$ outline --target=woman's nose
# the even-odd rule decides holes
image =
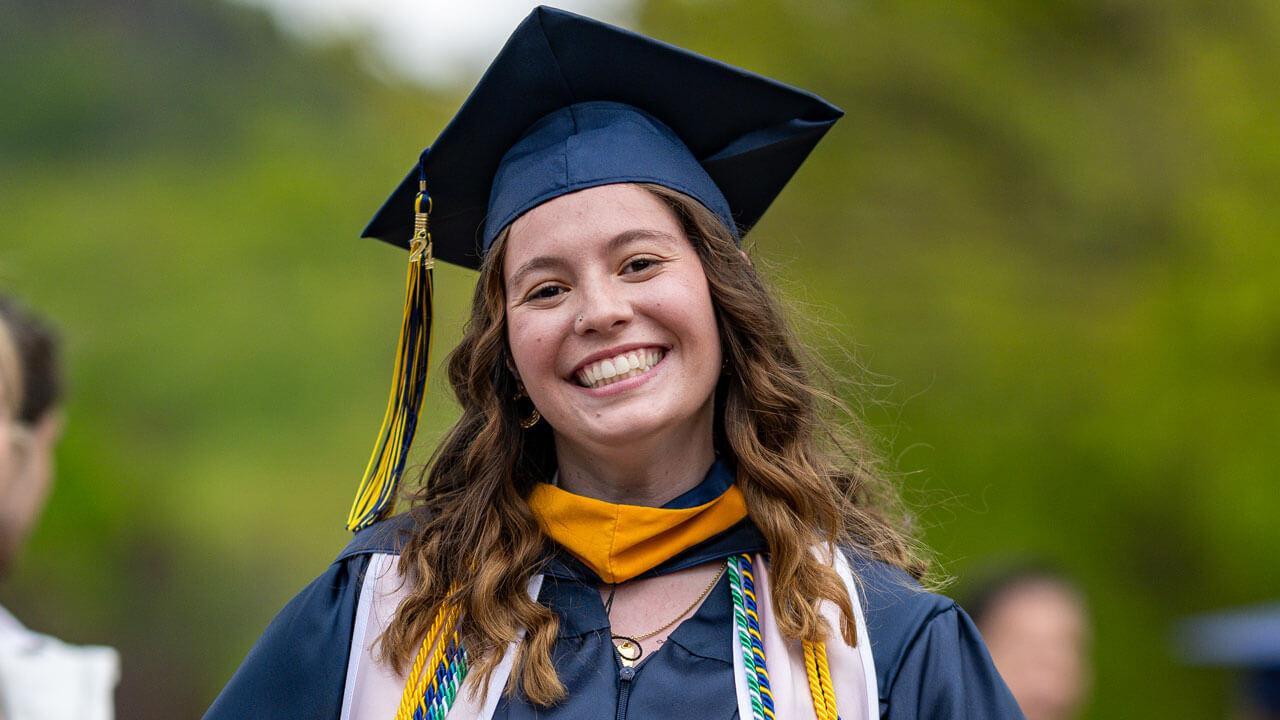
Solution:
[[[633,316],[632,305],[624,293],[606,283],[594,288],[587,288],[580,295],[581,301],[575,321],[574,330],[579,334],[598,332],[607,333],[623,327]]]

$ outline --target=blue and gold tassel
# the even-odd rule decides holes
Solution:
[[[390,514],[395,505],[395,495],[415,433],[430,366],[434,263],[428,220],[432,203],[423,180],[415,200],[415,231],[411,240],[404,319],[399,341],[393,377],[393,386],[380,432],[347,521],[347,528],[354,532],[366,527]]]

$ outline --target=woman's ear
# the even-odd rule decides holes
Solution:
[[[517,383],[521,383],[519,373],[509,352],[504,354],[504,361],[507,368],[515,379]]]
[[[748,265],[753,266],[753,263],[747,253],[739,247],[738,252]]]

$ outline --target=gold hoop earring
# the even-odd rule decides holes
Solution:
[[[525,417],[518,418],[518,422],[523,429],[530,429],[540,421],[541,417],[540,413],[534,405],[530,402],[533,411]],[[513,399],[518,404],[520,400],[530,398],[522,384],[521,383]]]

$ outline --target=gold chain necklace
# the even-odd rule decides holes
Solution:
[[[633,667],[643,655],[643,649],[639,641],[655,636],[671,627],[700,605],[706,598],[725,572],[725,568],[723,564],[719,571],[696,599],[686,608],[671,620],[657,629],[641,635],[629,636],[615,634],[611,636],[623,667]],[[613,592],[616,588],[615,584],[606,603],[606,613],[611,607]]]

